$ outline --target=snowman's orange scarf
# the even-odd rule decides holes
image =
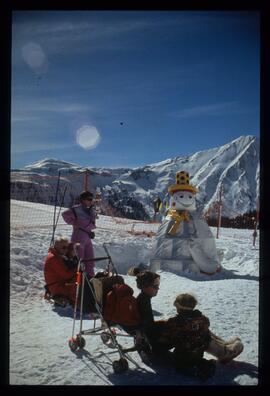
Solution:
[[[169,229],[168,234],[173,235],[176,233],[179,228],[182,221],[186,221],[189,222],[189,220],[190,220],[188,211],[185,210],[180,212],[174,209],[169,209],[167,215],[171,217],[174,221],[174,222],[171,228]]]

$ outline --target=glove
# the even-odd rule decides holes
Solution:
[[[78,259],[75,257],[71,259],[69,258],[64,257],[63,260],[64,258],[64,263],[65,265],[69,270],[74,269],[78,266]]]
[[[92,231],[90,231],[89,234],[90,238],[93,239],[95,238],[95,233]]]

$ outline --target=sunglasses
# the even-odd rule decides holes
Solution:
[[[70,248],[67,246],[66,246],[59,247],[63,250],[68,250]]]

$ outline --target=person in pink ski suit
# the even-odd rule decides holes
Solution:
[[[95,235],[92,230],[96,228],[95,223],[96,215],[93,203],[93,195],[90,191],[85,191],[80,194],[80,204],[76,205],[62,213],[62,216],[65,222],[73,226],[73,232],[71,238],[71,243],[80,243],[76,250],[79,258],[82,259],[85,266],[85,270],[89,278],[93,277],[95,275],[94,270],[95,263],[93,259],[94,259],[94,254],[93,247],[91,239],[93,239]]]

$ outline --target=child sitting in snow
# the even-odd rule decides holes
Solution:
[[[177,310],[177,316],[168,319],[158,340],[160,344],[169,349],[174,348],[174,361],[176,369],[180,372],[189,375],[198,376],[202,381],[215,374],[215,360],[212,359],[208,360],[203,357],[205,351],[214,356],[222,363],[227,363],[233,359],[241,353],[243,349],[243,345],[240,339],[236,338],[230,341],[226,342],[212,333],[209,328],[211,321],[199,311],[194,309],[197,304],[196,298],[192,295],[187,293],[178,295],[175,300],[174,304]]]
[[[74,304],[75,302],[76,286],[75,282],[77,269],[77,262],[73,248],[69,242],[68,238],[59,236],[54,242],[53,247],[50,247],[48,254],[45,260],[44,269],[44,276],[46,284],[45,287],[46,292],[45,296],[48,300],[51,296],[57,304],[64,306],[69,303]]]
[[[160,275],[151,271],[139,269],[132,273],[137,275],[136,280],[137,286],[141,291],[137,298],[137,305],[140,318],[140,331],[137,335],[136,343],[138,351],[142,359],[145,363],[149,363],[154,358],[161,355],[163,356],[169,350],[159,343],[157,341],[164,328],[164,321],[155,321],[152,309],[151,300],[154,297],[158,294],[160,283]],[[139,267],[133,267],[136,269]]]
[[[160,275],[147,270],[138,273],[136,280],[137,286],[141,291],[137,298],[137,305],[141,320],[141,327],[143,331],[147,334],[151,334],[154,321],[154,318],[151,303],[151,299],[158,294],[160,283]]]
[[[177,310],[178,315],[167,320],[159,320],[155,322],[151,304],[151,299],[158,294],[160,283],[160,275],[150,271],[140,269],[139,267],[132,267],[132,271],[129,272],[130,275],[136,275],[137,286],[141,291],[137,298],[138,309],[141,319],[141,327],[142,337],[138,337],[138,343],[141,343],[143,352],[141,356],[143,360],[147,363],[157,358],[166,361],[173,362],[178,370],[180,371],[199,376],[201,379],[205,379],[214,374],[215,370],[215,361],[203,359],[203,356],[205,351],[217,358],[219,362],[224,364],[229,362],[239,355],[243,349],[243,345],[240,338],[236,337],[226,342],[221,338],[217,336],[209,329],[210,323],[209,319],[198,310],[194,309],[197,304],[197,300],[193,295],[187,294],[181,294],[176,297],[174,304]],[[169,351],[174,348],[174,357],[172,360]],[[148,343],[150,344],[150,349],[144,346]],[[144,340],[144,335],[146,340],[145,344]]]
[[[69,238],[60,236],[55,239],[53,247],[50,247],[44,264],[45,292],[45,299],[54,302],[54,305],[64,307],[70,305],[74,307],[75,306],[77,286],[76,281],[78,265],[78,260],[74,248],[78,246],[70,243]],[[93,310],[94,304],[93,298],[88,285],[86,284],[84,289],[83,308],[83,312],[90,312]],[[81,287],[80,289],[77,307],[80,307],[81,291]]]

